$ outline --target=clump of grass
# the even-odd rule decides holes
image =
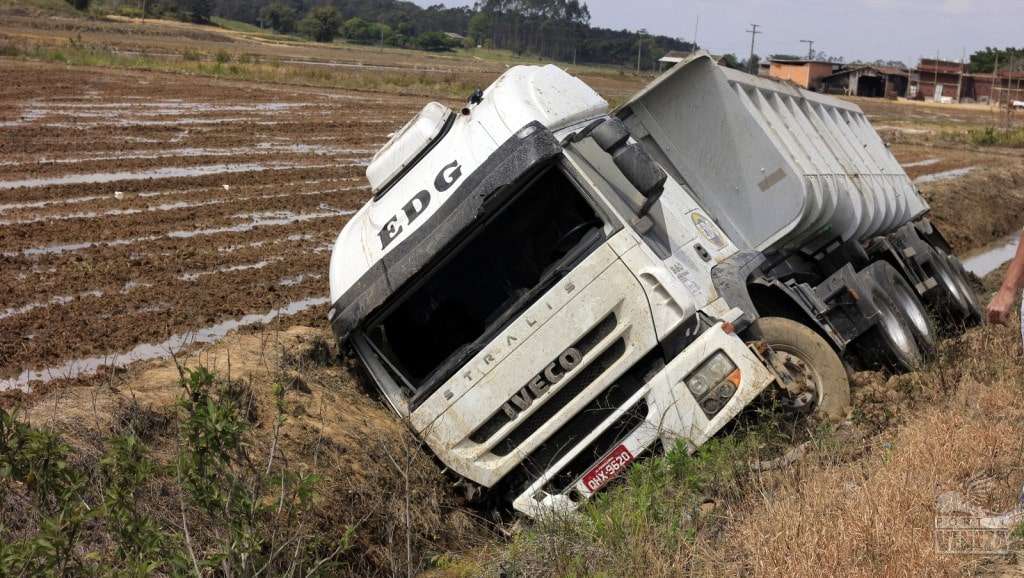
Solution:
[[[511,576],[539,576],[630,575],[640,567],[649,575],[684,575],[700,568],[695,559],[701,549],[699,537],[718,525],[715,509],[718,503],[742,494],[749,480],[749,463],[757,455],[760,437],[752,432],[748,435],[713,438],[691,456],[682,442],[663,457],[649,459],[632,467],[623,482],[597,496],[576,514],[545,516],[517,536],[509,546],[501,570]]]
[[[217,63],[222,64],[230,62],[232,59],[231,54],[222,49],[217,51],[215,55],[215,59]]]
[[[989,146],[1013,148],[1024,148],[1024,128],[1013,128],[1005,129],[990,126],[983,128],[974,128],[963,131],[942,131],[940,140],[983,147]]]

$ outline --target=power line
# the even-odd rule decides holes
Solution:
[[[750,73],[756,75],[758,71],[754,67],[754,63],[753,59],[754,53],[756,35],[764,33],[757,29],[761,26],[757,24],[751,24],[751,29],[746,31],[751,34],[751,42],[750,55],[748,59],[748,68]]]
[[[805,43],[809,45],[808,48],[808,60],[813,60],[814,56],[813,46],[814,44],[814,40],[800,40],[801,43]]]

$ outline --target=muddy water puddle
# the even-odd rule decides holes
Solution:
[[[260,172],[274,170],[325,168],[333,168],[347,166],[364,166],[366,161],[358,161],[351,163],[344,163],[328,165],[311,165],[296,163],[244,163],[203,165],[187,167],[162,167],[138,171],[125,171],[63,175],[58,177],[35,178],[0,181],[0,189],[28,188],[74,184],[99,184],[123,181],[151,179],[185,178],[248,172]]]
[[[225,337],[229,332],[249,326],[269,323],[278,318],[297,314],[312,308],[329,304],[329,299],[325,297],[311,297],[289,303],[283,307],[260,314],[250,314],[184,333],[174,335],[162,342],[139,344],[129,351],[117,354],[94,356],[71,360],[61,365],[38,370],[24,370],[17,377],[0,380],[0,391],[16,389],[27,391],[32,382],[45,383],[58,379],[71,379],[91,375],[103,367],[122,367],[135,362],[170,357],[177,352],[192,345],[212,343]]]
[[[51,164],[76,164],[90,162],[134,160],[145,160],[182,157],[206,157],[256,155],[298,154],[335,157],[356,156],[358,161],[369,160],[369,156],[375,152],[377,148],[360,148],[340,147],[323,144],[311,144],[295,143],[291,144],[271,143],[259,143],[252,147],[209,148],[197,147],[186,147],[152,151],[118,153],[114,155],[96,155],[67,158],[51,158],[43,157],[30,160],[14,161],[0,161],[0,166],[29,166]]]
[[[1015,233],[974,254],[963,259],[963,264],[966,270],[978,276],[983,277],[995,271],[1014,257],[1020,240],[1020,233]]]
[[[903,168],[909,168],[930,166],[941,162],[941,159],[937,158],[931,158],[902,164]]]
[[[967,175],[973,171],[976,167],[965,167],[934,173],[922,175],[914,179],[914,184],[922,184],[938,182],[957,179]]]
[[[126,171],[67,175],[55,177],[0,181],[0,189],[8,189],[73,184],[96,184],[130,180],[194,177],[241,172],[261,172],[276,167],[255,163],[241,163],[237,164],[219,164],[190,167],[162,167],[150,169],[143,171]]]
[[[161,234],[103,241],[88,241],[57,244],[30,248],[18,251],[7,251],[0,254],[8,257],[50,255],[80,251],[99,246],[123,246],[157,240],[162,238],[179,239],[189,239],[220,234],[245,232],[262,227],[281,226],[312,220],[339,217],[339,212],[326,212],[277,214],[273,216],[255,216],[249,221],[230,226],[173,231]],[[355,211],[350,211],[346,214],[354,214]]]

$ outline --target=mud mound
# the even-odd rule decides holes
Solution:
[[[1002,238],[1018,229],[1020,224],[1018,215],[1024,213],[1024,168],[1015,163],[1015,166],[999,167],[987,167],[955,180],[921,186],[922,193],[931,206],[931,217],[957,252],[985,245]]]

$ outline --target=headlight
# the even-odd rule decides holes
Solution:
[[[718,351],[705,361],[685,378],[685,383],[707,417],[711,418],[723,408],[735,392],[740,381],[740,372],[730,358],[723,351]]]

